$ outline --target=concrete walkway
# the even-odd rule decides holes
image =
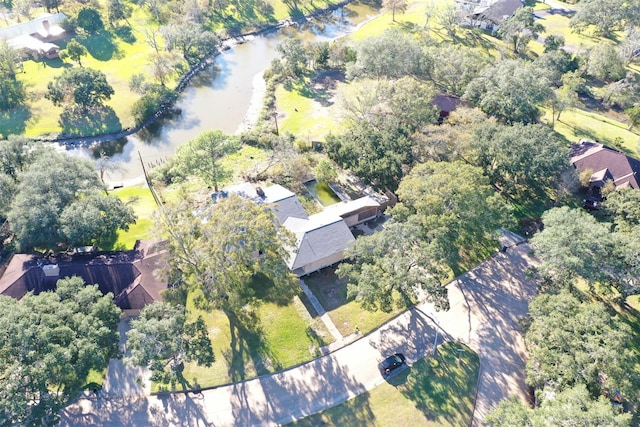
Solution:
[[[343,337],[317,298],[302,279],[298,279],[300,286],[314,308],[320,318],[331,334],[337,342],[341,342],[343,339]]]
[[[378,373],[377,364],[386,354],[402,351],[410,363],[432,353],[436,328],[442,340],[456,340],[466,343],[480,355],[481,367],[473,425],[479,426],[483,418],[499,401],[514,393],[524,399],[528,396],[524,382],[525,354],[523,339],[518,320],[526,314],[528,303],[535,293],[535,286],[524,279],[524,270],[536,262],[528,256],[529,246],[525,243],[508,248],[506,252],[499,253],[448,285],[451,308],[448,312],[435,312],[431,304],[422,304],[402,314],[372,333],[334,352],[292,369],[231,385],[205,391],[199,394],[171,394],[164,396],[138,396],[108,399],[81,399],[61,413],[63,426],[120,426],[124,425],[165,426],[264,426],[284,424],[333,406],[373,388],[384,381]]]

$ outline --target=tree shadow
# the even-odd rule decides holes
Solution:
[[[112,107],[104,105],[87,109],[83,109],[78,107],[65,109],[61,114],[59,120],[59,124],[65,134],[73,136],[91,136],[122,131],[122,126],[119,119]]]
[[[267,374],[282,369],[282,365],[268,347],[259,319],[254,313],[246,311],[240,313],[226,312],[229,322],[230,335],[231,339],[229,351],[222,353],[229,367],[229,376],[233,382],[241,381],[248,378]],[[255,373],[247,371],[247,362],[251,361],[254,369]]]
[[[117,50],[111,39],[112,39],[111,33],[105,31],[97,34],[88,35],[88,36],[77,39],[87,50],[92,57],[100,61],[108,61],[113,58]]]
[[[119,26],[113,29],[113,34],[120,39],[129,44],[133,44],[138,40],[132,30],[131,26],[127,25],[122,25],[124,26]]]
[[[0,136],[5,138],[11,135],[22,135],[25,131],[27,122],[32,116],[30,108],[24,105],[5,111],[0,111]]]

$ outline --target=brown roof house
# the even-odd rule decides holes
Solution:
[[[61,254],[50,256],[23,254],[15,254],[10,260],[4,273],[0,278],[0,294],[20,299],[28,292],[38,293],[55,289],[57,281],[62,278],[76,276],[82,277],[87,284],[97,284],[104,294],[112,292],[114,296],[114,302],[128,314],[134,314],[148,304],[161,299],[161,292],[167,288],[167,281],[158,276],[160,271],[166,264],[166,252],[163,244],[153,244],[147,241],[138,241],[134,249],[130,251]]]
[[[600,191],[607,181],[611,181],[616,188],[630,187],[636,189],[640,188],[640,161],[628,156],[617,150],[599,143],[585,140],[581,140],[580,142],[571,146],[570,163],[580,172],[587,170],[592,172],[589,185],[589,191],[596,195],[600,195]]]
[[[355,242],[355,238],[350,228],[367,221],[377,218],[386,206],[371,195],[367,195],[355,200],[346,200],[324,208],[322,212],[309,216],[294,193],[279,185],[272,185],[264,188],[252,186],[249,182],[225,188],[226,193],[236,194],[250,199],[257,203],[269,205],[281,224],[296,236],[296,247],[289,248],[289,257],[286,262],[291,271],[298,276],[308,275],[316,271],[344,260],[344,251]]]

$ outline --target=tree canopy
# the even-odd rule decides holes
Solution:
[[[392,223],[379,232],[369,236],[358,238],[355,244],[346,251],[349,262],[341,264],[337,271],[338,276],[348,279],[347,296],[361,303],[366,310],[381,310],[389,313],[395,307],[406,308],[416,303],[418,299],[418,293],[424,293],[428,301],[433,302],[438,309],[448,309],[447,290],[443,283],[448,273],[430,252],[430,248],[423,240],[421,231],[417,225],[412,223]]]
[[[91,107],[95,107],[102,106],[104,101],[110,99],[115,92],[111,85],[107,81],[105,74],[98,70],[87,68],[67,68],[49,84],[45,97],[50,100],[56,105],[61,105],[67,107],[72,107],[76,106],[86,110]]]
[[[631,332],[628,326],[610,315],[602,302],[582,303],[568,292],[564,291],[558,294],[540,294],[529,305],[529,317],[531,322],[526,331],[525,340],[530,355],[527,364],[527,383],[537,389],[548,388],[558,391],[581,384],[585,385],[593,396],[600,396],[603,391],[613,388],[629,393],[631,383],[627,373],[631,366],[631,354],[628,348],[628,342]]]
[[[289,271],[284,261],[289,256],[285,248],[295,246],[295,241],[292,235],[279,225],[272,211],[249,200],[233,195],[198,211],[185,200],[178,206],[164,208],[162,227],[169,237],[170,266],[180,272],[188,285],[195,289],[200,289],[211,306],[235,313],[246,305],[256,302],[253,280],[258,277],[266,279],[269,297],[278,300],[289,300],[298,289],[296,279]]]
[[[93,165],[88,161],[75,156],[49,150],[34,159],[32,163],[17,176],[18,183],[16,192],[7,215],[18,245],[21,250],[40,249],[57,249],[60,244],[91,244],[121,228],[125,229],[136,219],[131,208],[124,206],[121,200],[104,194],[103,186]]]
[[[85,383],[90,370],[102,371],[107,365],[110,358],[117,357],[119,336],[116,330],[120,317],[120,311],[113,303],[111,294],[102,295],[97,286],[85,286],[81,278],[74,277],[58,281],[56,292],[46,292],[36,295],[29,293],[20,301],[6,296],[0,296],[0,379],[0,423],[7,425],[41,426],[55,424],[58,411],[75,398]]]
[[[464,97],[485,112],[507,123],[521,122],[526,123],[537,123],[540,114],[539,106],[552,95],[549,82],[546,75],[546,70],[534,64],[519,60],[502,60],[483,69],[480,76],[471,81],[467,87]]]
[[[139,317],[131,321],[131,328],[127,333],[127,346],[131,353],[129,360],[132,364],[151,368],[153,381],[165,381],[176,376],[184,362],[194,361],[203,366],[210,366],[214,361],[214,355],[210,338],[205,324],[201,316],[194,322],[187,322],[184,307],[172,305],[166,302],[156,302],[143,308]],[[166,365],[170,365],[172,369],[168,373],[164,370]]]
[[[239,150],[240,144],[237,137],[217,131],[205,131],[189,142],[180,146],[177,150],[176,157],[174,161],[174,167],[180,175],[185,176],[195,175],[201,178],[218,192],[218,184],[228,178],[230,174],[220,163],[220,159],[227,155]]]
[[[400,201],[392,211],[392,215],[399,221],[410,221],[419,224],[422,236],[433,248],[431,253],[435,255],[437,259],[450,265],[459,261],[459,250],[469,250],[472,246],[484,241],[498,229],[510,223],[511,219],[510,209],[489,184],[481,169],[461,161],[447,162],[437,162],[429,161],[415,167],[402,181],[397,191]]]
[[[494,185],[502,191],[512,196],[531,190],[543,190],[559,180],[561,173],[569,167],[568,159],[569,155],[567,147],[556,135],[553,131],[546,126],[537,124],[527,125],[516,123],[510,126],[506,126],[491,122],[486,122],[474,128],[471,146],[471,162],[481,167]]]

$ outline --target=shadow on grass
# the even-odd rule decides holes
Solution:
[[[97,135],[115,132],[122,130],[122,125],[114,110],[108,106],[100,106],[89,109],[74,108],[64,110],[59,119],[59,123],[62,129],[63,133],[70,135],[85,136]]]
[[[283,368],[270,350],[259,320],[255,314],[250,312],[244,312],[239,314],[230,312],[225,312],[229,320],[230,335],[231,339],[229,351],[223,352],[223,356],[226,360],[229,370],[229,376],[233,382],[241,381],[245,379],[267,374],[271,372],[280,370]],[[249,360],[251,361],[255,370],[255,374],[247,371],[246,367]]]
[[[5,138],[10,135],[20,135],[24,133],[27,121],[31,118],[31,110],[26,106],[21,106],[5,111],[0,111],[0,136],[5,137]]]
[[[401,390],[402,394],[414,403],[416,408],[422,412],[428,420],[451,425],[467,425],[471,419],[475,396],[475,388],[479,372],[479,359],[475,352],[465,345],[457,342],[447,342],[439,347],[436,357],[422,359],[415,363],[411,372]]]
[[[78,40],[87,50],[92,57],[100,61],[107,61],[113,58],[117,48],[111,40],[112,34],[106,31],[98,34],[93,34],[82,38],[78,38]]]

